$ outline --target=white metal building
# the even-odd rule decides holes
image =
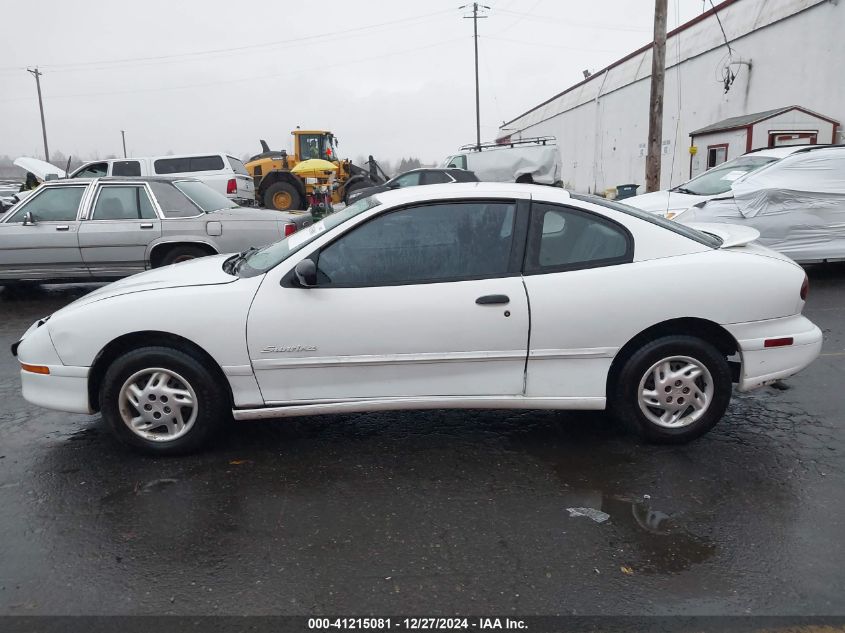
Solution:
[[[845,142],[839,121],[845,121],[845,84],[838,76],[845,57],[845,0],[726,0],[667,34],[661,186],[666,187],[688,180],[691,173],[706,169],[709,150],[706,130],[724,132],[725,119],[754,115],[751,124],[774,112],[775,129],[754,131],[748,147],[747,122],[735,141],[728,140],[725,150],[715,160],[731,159],[753,148],[768,146],[773,137],[768,131],[788,133],[815,130],[817,143]],[[601,192],[616,185],[644,182],[652,53],[650,43],[501,126],[499,139],[556,135],[562,160],[562,179],[566,187],[579,191]],[[717,21],[717,12],[728,38],[730,52]],[[692,132],[693,142],[705,144],[690,151]],[[805,113],[816,117],[808,122]]]

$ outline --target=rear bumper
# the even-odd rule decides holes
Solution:
[[[742,366],[738,387],[739,391],[747,391],[796,374],[815,360],[820,355],[823,339],[821,330],[809,320],[799,314],[795,316],[756,322],[726,325],[726,329],[733,334],[739,345],[742,359]],[[765,340],[791,338],[793,344],[766,348]]]

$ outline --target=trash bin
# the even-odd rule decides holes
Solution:
[[[619,200],[631,197],[637,195],[637,190],[640,185],[636,184],[624,184],[616,187],[617,193],[616,199]]]

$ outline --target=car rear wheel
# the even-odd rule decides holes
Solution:
[[[614,414],[628,426],[650,441],[660,443],[685,443],[707,432],[722,418],[730,400],[732,385],[730,370],[726,359],[714,346],[698,338],[687,336],[667,336],[647,343],[628,357],[609,390],[609,405]]]
[[[166,266],[203,257],[210,255],[208,251],[201,247],[188,245],[174,247],[167,252],[161,260],[160,266]]]
[[[203,445],[224,423],[230,407],[226,393],[214,375],[193,357],[181,351],[165,347],[148,347],[132,351],[118,358],[106,371],[99,394],[102,416],[120,441],[153,454],[179,454],[194,451]]]

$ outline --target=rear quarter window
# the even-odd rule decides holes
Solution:
[[[707,234],[682,224],[664,218],[660,216],[621,203],[590,195],[570,193],[571,198],[577,200],[594,204],[618,211],[659,226],[687,238],[714,249],[720,248],[723,240],[713,235]]]
[[[176,188],[172,183],[166,182],[149,181],[150,186],[165,218],[175,218],[196,217],[204,212],[196,205],[183,193]]]

